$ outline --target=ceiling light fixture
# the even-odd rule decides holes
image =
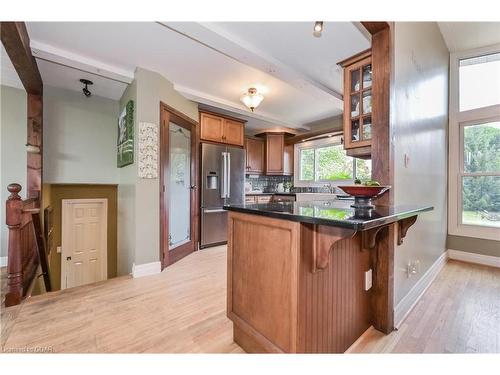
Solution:
[[[323,29],[323,21],[316,21],[314,27],[313,31],[313,35],[316,37],[321,37]]]
[[[245,105],[246,106],[253,112],[255,108],[259,106],[259,104],[263,101],[264,97],[263,95],[257,92],[257,89],[252,87],[248,89],[247,93],[244,94],[240,99]]]
[[[80,79],[80,82],[85,85],[83,89],[82,90],[84,94],[87,98],[91,96],[92,95],[90,91],[89,89],[88,91],[88,85],[93,85],[93,82],[89,80],[85,79]]]

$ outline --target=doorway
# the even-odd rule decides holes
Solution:
[[[198,145],[197,122],[165,104],[161,102],[160,107],[160,218],[160,242],[162,265],[162,269],[179,260],[197,249],[198,238],[198,191],[197,187],[198,163],[197,143]]]
[[[107,277],[107,199],[62,199],[62,230],[61,253],[61,289],[71,288],[108,279]]]

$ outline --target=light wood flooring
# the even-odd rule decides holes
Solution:
[[[242,349],[232,341],[232,323],[226,318],[226,246],[221,246],[194,253],[168,268],[162,274],[136,279],[122,277],[91,285],[33,297],[19,307],[6,309],[2,315],[2,349],[6,351],[19,348],[44,348],[56,352],[125,352],[184,353],[188,352],[223,353],[242,353]],[[383,352],[426,353],[500,352],[500,269],[449,261],[398,331],[386,336],[371,328],[349,352],[379,353]]]

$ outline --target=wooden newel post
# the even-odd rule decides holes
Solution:
[[[22,210],[23,202],[19,194],[22,188],[18,183],[8,184],[7,190],[11,193],[6,202],[6,223],[9,229],[8,246],[7,284],[8,288],[5,301],[6,307],[20,304],[23,294],[23,270],[21,246],[21,238]]]

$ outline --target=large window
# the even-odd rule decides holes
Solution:
[[[486,49],[451,54],[450,110],[449,205],[449,232],[453,234],[500,240],[500,83],[500,44]]]
[[[298,171],[298,185],[303,185],[350,180],[357,178],[364,179],[371,179],[371,161],[367,160],[357,159],[347,156],[342,144],[340,142],[340,137],[336,137],[309,142],[297,145],[298,163],[297,167]]]

